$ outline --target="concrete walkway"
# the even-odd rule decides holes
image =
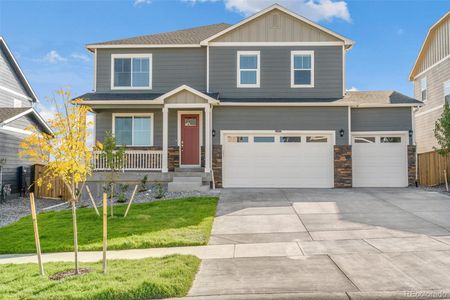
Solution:
[[[192,254],[204,259],[187,298],[196,299],[445,299],[450,298],[450,197],[439,193],[410,189],[295,190],[264,189],[254,190],[245,189],[227,190],[222,192],[209,246],[125,250],[108,252],[108,259],[135,259],[147,257],[157,257],[172,254]],[[36,262],[35,255],[2,255],[0,259],[0,264]],[[73,261],[73,253],[44,254],[44,261]],[[101,252],[80,252],[80,262],[97,261],[101,259]]]

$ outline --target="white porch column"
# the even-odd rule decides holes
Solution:
[[[212,121],[211,114],[211,109],[210,104],[209,104],[205,106],[205,173],[209,173],[211,169],[211,134],[212,136],[211,127],[211,119]]]
[[[162,172],[167,173],[168,171],[168,108],[164,106],[162,109],[163,117],[163,147],[162,162]]]

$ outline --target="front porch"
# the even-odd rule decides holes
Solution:
[[[126,183],[138,182],[146,175],[149,182],[172,182],[174,177],[201,177],[203,183],[209,185],[214,179],[214,173],[212,169],[212,108],[218,101],[187,86],[183,86],[152,100],[141,100],[135,105],[125,105],[118,101],[86,101],[86,105],[90,105],[96,114],[96,140],[103,142],[108,130],[116,137],[117,144],[123,144],[126,148],[123,167],[119,181]],[[104,172],[108,170],[107,158],[99,151],[93,151],[92,166],[94,172],[89,181],[104,181]]]

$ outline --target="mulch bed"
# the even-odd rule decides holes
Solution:
[[[49,277],[50,280],[56,280],[54,281],[65,279],[63,278],[75,276],[80,276],[87,273],[93,272],[96,270],[92,269],[84,268],[79,268],[79,270],[78,274],[75,274],[75,269],[68,270],[60,272],[54,274]]]

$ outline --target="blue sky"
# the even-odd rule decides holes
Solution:
[[[88,43],[174,30],[221,22],[235,23],[256,11],[277,2],[357,42],[354,47],[347,55],[347,89],[354,88],[361,90],[395,90],[412,96],[412,85],[408,80],[408,76],[429,27],[450,9],[450,0],[434,1],[379,1],[283,0],[276,1],[264,0],[138,0],[91,1],[83,0],[76,1],[0,0],[0,33],[6,40],[41,101],[41,109],[46,115],[51,108],[45,97],[51,97],[58,88],[70,86],[74,96],[79,95],[92,90],[93,76],[93,66],[92,55],[83,46]]]

